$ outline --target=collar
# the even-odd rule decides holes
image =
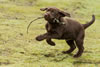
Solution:
[[[64,22],[60,22],[57,18],[54,18],[53,22],[55,22],[59,24],[66,24]]]

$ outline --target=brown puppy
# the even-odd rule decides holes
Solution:
[[[40,35],[36,37],[36,40],[41,41],[45,39],[46,39],[47,43],[53,46],[56,44],[50,39],[62,39],[66,40],[66,41],[70,47],[70,49],[66,51],[62,52],[65,53],[71,53],[76,47],[77,45],[78,51],[74,56],[75,57],[80,57],[82,54],[84,50],[84,45],[83,47],[85,33],[85,29],[91,25],[95,21],[95,17],[93,14],[92,19],[92,20],[86,24],[81,24],[78,22],[72,19],[66,18],[63,17],[68,16],[70,17],[70,14],[65,12],[53,7],[48,7],[50,8],[43,8],[40,10],[45,11],[47,12],[44,14],[44,17],[47,22],[46,27],[45,25],[47,32],[47,33]]]

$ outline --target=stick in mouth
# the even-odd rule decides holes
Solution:
[[[35,19],[30,22],[27,28],[27,33],[28,35],[28,30],[32,22],[36,21],[36,20],[44,18],[45,17],[39,17]]]

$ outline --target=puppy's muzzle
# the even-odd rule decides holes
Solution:
[[[51,20],[54,19],[54,16],[50,14],[52,13],[48,12],[44,14],[44,18],[47,20]]]

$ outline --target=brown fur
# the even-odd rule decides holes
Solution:
[[[62,39],[66,40],[66,41],[70,47],[70,49],[66,51],[62,52],[65,53],[71,53],[76,47],[77,45],[78,51],[74,56],[75,57],[80,57],[82,54],[84,50],[84,46],[83,46],[85,34],[85,29],[89,26],[95,21],[95,17],[93,14],[92,19],[92,20],[86,24],[80,24],[79,22],[69,18],[63,18],[66,16],[70,17],[70,14],[60,10],[54,7],[51,7],[47,8],[43,8],[40,10],[45,11],[47,12],[44,14],[44,17],[47,22],[46,27],[45,25],[47,32],[48,33],[45,33],[36,37],[36,40],[41,41],[45,39],[46,39],[47,43],[53,46],[56,44],[50,39]],[[56,19],[56,20],[53,19],[57,18]]]

